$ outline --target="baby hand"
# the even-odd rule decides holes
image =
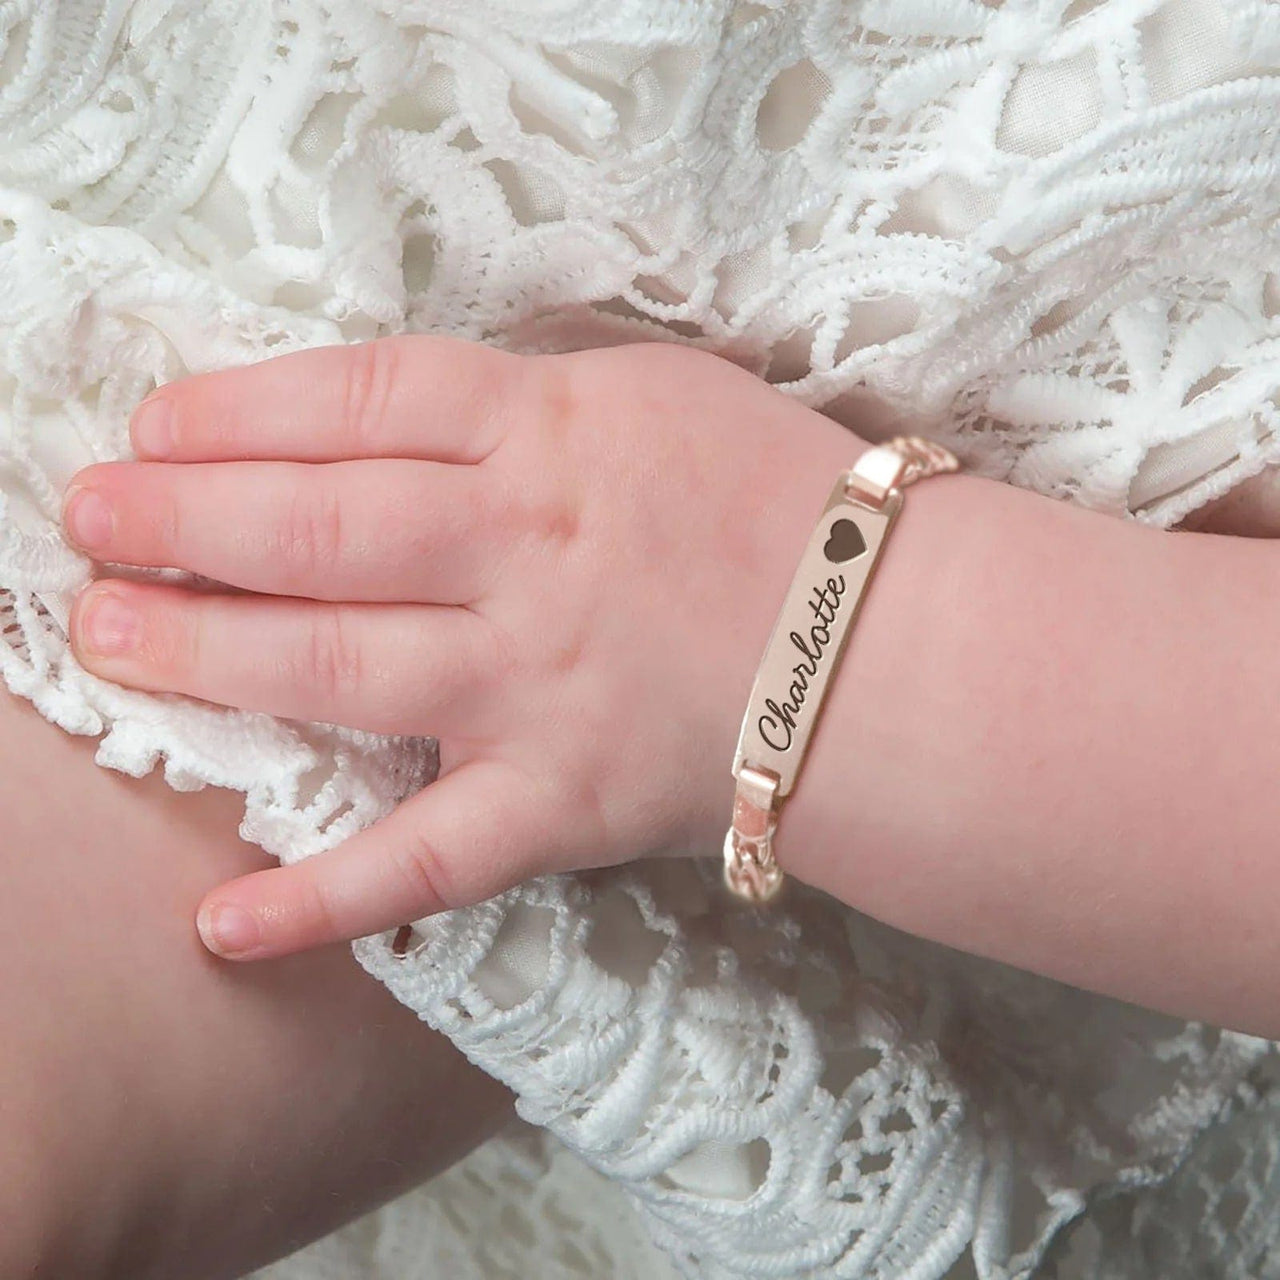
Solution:
[[[102,577],[79,595],[72,616],[72,651],[89,672],[133,688],[170,691],[292,718],[440,739],[441,777],[383,819],[327,853],[231,881],[207,895],[198,916],[202,937],[218,954],[255,959],[356,937],[482,900],[536,874],[618,863],[649,852],[716,854],[732,810],[731,758],[756,665],[801,550],[835,477],[866,445],[728,362],[677,345],[651,344],[528,358],[449,338],[407,336],[306,351],[166,385],[140,406],[131,425],[138,462],[94,464],[75,475],[63,513],[69,538],[96,561],[185,568],[244,591],[216,594]]]

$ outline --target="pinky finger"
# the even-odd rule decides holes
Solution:
[[[275,867],[233,880],[210,892],[199,906],[197,925],[204,944],[217,955],[238,960],[266,959],[372,934],[446,910],[478,903],[538,874],[558,869],[550,865],[560,840],[545,797],[539,796],[521,771],[502,762],[475,760],[462,764],[341,845],[288,866]]]

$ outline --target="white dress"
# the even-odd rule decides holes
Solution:
[[[101,735],[100,764],[139,775],[160,764],[176,789],[221,785],[245,793],[244,835],[289,862],[334,845],[431,779],[433,746],[123,690],[80,670],[64,643],[68,604],[90,568],[56,530],[62,484],[86,462],[128,456],[127,414],[156,382],[304,347],[402,331],[445,331],[530,352],[648,339],[696,343],[725,355],[874,439],[910,427],[944,440],[978,473],[1163,528],[1280,458],[1280,2],[1271,0],[248,0],[4,0],[0,12],[0,662],[7,685],[70,733]],[[697,1277],[1251,1277],[1280,1274],[1277,1058],[1271,1043],[1156,1016],[911,939],[812,895],[761,918],[727,909],[712,868],[678,864],[535,882],[486,905],[420,924],[419,951],[397,960],[388,934],[355,944],[358,962],[517,1094],[527,1129],[484,1150],[438,1182],[275,1268],[270,1277],[382,1276]]]

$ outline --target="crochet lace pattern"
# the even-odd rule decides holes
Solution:
[[[315,854],[374,821],[434,777],[434,746],[127,690],[86,674],[66,647],[67,607],[91,566],[60,539],[57,513],[65,480],[88,461],[128,457],[127,414],[159,382],[296,348],[435,330],[530,352],[660,339],[710,348],[874,439],[907,431],[934,436],[980,474],[1163,528],[1280,458],[1280,2],[1271,0],[519,0],[5,0],[0,9],[0,664],[7,686],[68,732],[101,735],[98,762],[138,776],[159,765],[174,788],[233,787],[246,797],[242,834],[286,862]],[[354,945],[360,964],[519,1096],[519,1112],[619,1188],[681,1272],[711,1280],[819,1276],[904,1280],[1041,1275],[1260,1277],[1275,1251],[1277,1128],[1271,1043],[1157,1016],[914,940],[803,891],[767,915],[731,908],[710,871],[691,862],[536,881],[485,905],[418,924],[410,955],[396,957],[390,933]],[[563,1213],[536,1228],[543,1244],[576,1221]],[[596,1276],[586,1249],[560,1273]]]

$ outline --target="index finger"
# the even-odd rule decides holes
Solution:
[[[508,415],[519,400],[519,384],[529,365],[529,359],[475,342],[435,335],[396,335],[367,342],[291,352],[251,365],[193,375],[162,386],[135,410],[129,431],[137,458],[149,461],[288,460],[325,462],[381,457],[395,457],[460,463],[479,462],[498,445],[509,427]]]

